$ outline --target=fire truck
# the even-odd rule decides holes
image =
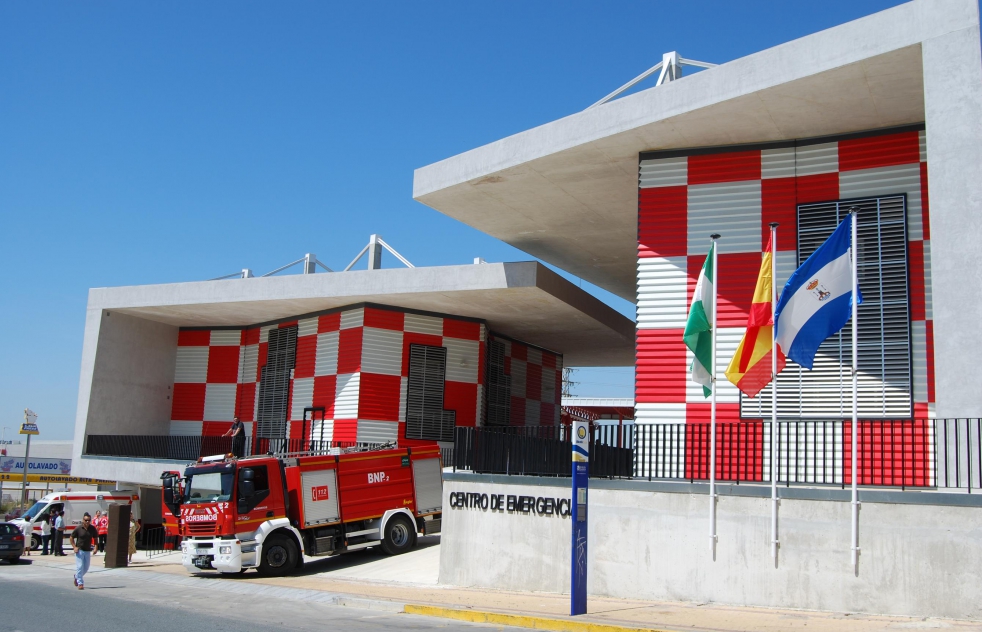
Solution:
[[[366,450],[335,450],[335,454],[272,455],[235,458],[230,455],[207,456],[188,466],[181,477],[179,472],[164,472],[162,478],[165,521],[174,526],[181,537],[182,563],[190,571],[210,569],[226,573],[240,573],[254,567],[263,575],[283,576],[303,566],[303,556],[328,556],[377,546],[390,556],[413,549],[418,534],[439,534],[441,524],[442,470],[439,446]]]

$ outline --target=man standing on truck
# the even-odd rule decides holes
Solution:
[[[231,427],[223,436],[225,437],[232,436],[232,454],[237,458],[244,458],[244,452],[245,442],[244,425],[237,417],[233,417],[233,422]]]
[[[98,531],[91,523],[91,516],[87,511],[83,516],[82,523],[70,534],[70,541],[76,557],[76,572],[74,576],[74,581],[79,590],[84,589],[84,576],[89,569],[93,544],[98,538]]]

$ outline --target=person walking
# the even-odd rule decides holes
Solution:
[[[41,527],[42,550],[41,555],[48,555],[49,546],[51,539],[51,535],[52,527],[49,515],[45,514],[42,518]],[[52,552],[54,547],[51,546]]]
[[[84,590],[84,576],[88,571],[90,566],[93,543],[97,540],[98,534],[97,530],[91,523],[91,516],[87,511],[83,516],[82,523],[73,530],[70,536],[70,540],[76,559],[76,571],[74,577],[74,581],[79,590]]]
[[[53,555],[58,556],[64,556],[63,546],[64,530],[65,532],[64,514],[64,510],[59,510],[54,525],[54,546]]]
[[[132,556],[137,552],[136,545],[136,534],[140,531],[142,527],[135,517],[131,513],[129,528],[128,553],[128,563],[132,563]]]
[[[105,554],[105,546],[108,530],[108,511],[105,512],[97,511],[93,521],[93,525],[96,529],[98,534],[98,541],[97,552]]]
[[[232,436],[232,454],[237,458],[243,458],[244,454],[245,441],[244,424],[240,421],[238,417],[233,417],[233,424],[223,436],[224,437]]]

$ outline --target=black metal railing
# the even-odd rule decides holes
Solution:
[[[451,445],[451,447],[443,447],[440,449],[442,466],[445,467],[452,467],[454,460],[454,449]]]
[[[917,419],[913,420],[861,421],[857,429],[857,481],[859,485],[907,488],[961,489],[970,493],[982,487],[982,419]],[[591,432],[591,476],[699,481],[708,480],[711,445],[711,424],[699,423],[596,425]],[[568,426],[494,428],[457,428],[453,464],[455,470],[518,475],[569,476],[571,464]],[[843,487],[851,484],[852,421],[791,420],[778,422],[775,443],[777,482],[783,485],[835,485]],[[769,483],[771,479],[771,422],[765,421],[717,423],[715,475],[718,481],[730,483]]]
[[[205,456],[233,453],[233,441],[231,437],[209,436],[127,435],[87,435],[84,454],[92,456],[143,458],[189,462]],[[277,454],[329,454],[341,449],[357,448],[366,449],[382,447],[387,444],[313,440],[307,439],[272,439],[245,437],[243,456],[272,453]]]
[[[139,543],[139,549],[143,550],[147,558],[151,558],[157,556],[167,553],[173,552],[173,550],[165,550],[165,528],[162,526],[153,526],[142,529],[140,533]]]
[[[453,464],[455,469],[486,473],[549,476],[569,476],[571,471],[571,447],[569,427],[561,425],[547,426],[457,428]],[[632,436],[625,432],[629,427],[594,427],[591,437],[590,453],[591,457],[590,472],[592,477],[627,477],[633,474]]]

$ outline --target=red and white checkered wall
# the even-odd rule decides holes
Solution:
[[[933,416],[934,384],[930,268],[930,239],[925,132],[914,130],[818,143],[799,142],[796,146],[692,152],[688,155],[643,155],[639,172],[638,284],[638,323],[636,349],[636,418],[638,423],[709,421],[709,404],[688,378],[689,354],[681,339],[694,285],[709,246],[709,233],[722,232],[718,268],[719,354],[725,364],[734,352],[744,332],[763,247],[767,243],[770,222],[780,222],[777,263],[779,284],[783,284],[796,266],[797,204],[906,192],[908,208],[909,282],[912,335],[914,415],[918,418]],[[739,421],[739,391],[724,380],[720,382],[718,420]]]
[[[289,438],[301,438],[303,431],[304,407],[325,407],[325,423],[307,423],[313,438],[337,441],[382,442],[397,440],[403,445],[414,443],[404,437],[409,348],[414,343],[447,348],[444,409],[455,410],[457,426],[475,426],[482,418],[487,327],[481,322],[367,306],[265,326],[240,329],[182,330],[179,335],[172,410],[171,434],[214,436],[224,434],[235,415],[247,424],[247,432],[253,435],[260,371],[266,360],[268,332],[275,327],[298,326],[295,369],[290,384]],[[506,339],[506,371],[513,375],[512,418],[520,424],[558,418],[562,357]]]
[[[561,410],[562,378],[563,359],[560,355],[492,334],[491,339],[500,342],[504,345],[504,372],[511,377],[510,425],[554,425],[559,423]]]

